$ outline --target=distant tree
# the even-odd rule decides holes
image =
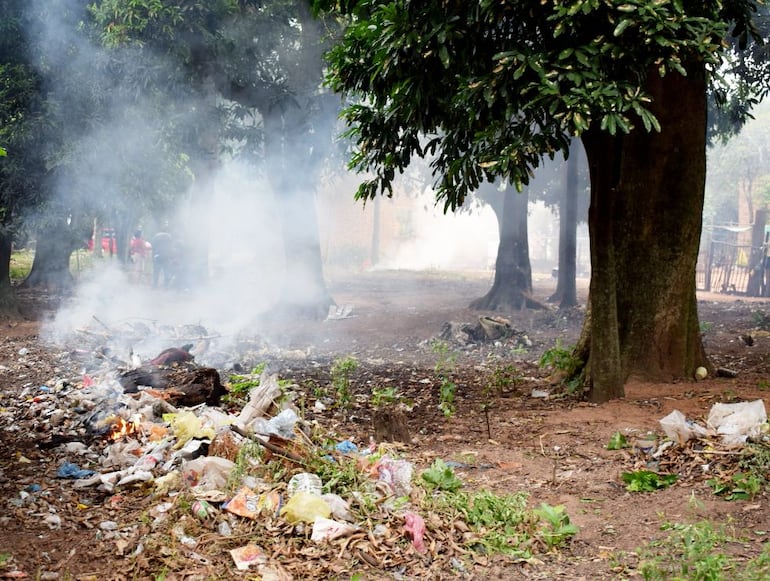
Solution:
[[[314,195],[323,162],[332,143],[332,129],[340,99],[320,90],[323,79],[323,52],[326,28],[310,16],[307,2],[259,1],[196,3],[168,2],[160,6],[149,0],[104,0],[94,5],[94,11],[104,30],[105,43],[114,46],[132,46],[158,52],[170,58],[181,73],[181,81],[209,105],[197,132],[198,152],[191,155],[198,191],[205,197],[206,172],[215,166],[219,149],[237,141],[262,168],[280,203],[280,218],[284,233],[286,271],[282,306],[293,313],[321,317],[326,315],[332,302],[323,277]],[[256,121],[248,133],[239,121],[247,116]],[[225,107],[214,107],[224,99]]]
[[[538,307],[543,306],[532,298],[532,274],[529,250],[528,229],[528,206],[529,198],[527,188],[522,192],[509,192],[510,185],[502,192],[495,184],[483,183],[474,195],[489,205],[497,215],[499,240],[495,264],[495,274],[492,286],[485,295],[472,301],[469,306],[473,309],[484,310],[519,310],[525,306]]]
[[[572,136],[579,135],[586,150],[591,180],[590,232],[592,273],[589,302],[582,338],[574,354],[583,361],[582,374],[589,399],[598,402],[620,397],[629,375],[657,381],[691,377],[696,367],[708,364],[700,335],[694,284],[704,191],[708,77],[717,69],[728,24],[738,36],[751,40],[755,1],[656,3],[623,0],[543,3],[535,0],[515,3],[377,2],[334,2],[316,0],[316,8],[337,8],[354,16],[342,42],[329,53],[331,87],[360,99],[344,113],[358,147],[351,166],[374,174],[360,186],[358,197],[367,199],[390,191],[394,174],[408,164],[413,156],[433,156],[438,189],[447,209],[455,209],[482,181],[501,176],[516,184],[526,184],[543,157],[568,150]]]

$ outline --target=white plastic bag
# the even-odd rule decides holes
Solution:
[[[716,403],[711,410],[707,422],[709,426],[717,431],[722,437],[723,444],[737,444],[744,443],[749,438],[757,438],[761,433],[761,426],[768,420],[763,400],[756,400],[751,402],[742,402],[731,404]]]
[[[694,422],[688,421],[683,413],[678,410],[673,410],[672,412],[660,420],[658,420],[667,437],[681,445],[694,437],[701,437],[707,434],[707,430]]]

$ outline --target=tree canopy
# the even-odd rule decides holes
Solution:
[[[400,0],[386,3],[365,1],[342,3],[353,17],[342,42],[331,51],[329,84],[336,90],[361,97],[344,112],[351,132],[359,147],[352,161],[353,168],[375,172],[375,177],[363,183],[358,195],[365,198],[391,191],[392,178],[415,156],[433,155],[439,195],[454,209],[482,181],[498,174],[517,184],[527,183],[543,156],[568,150],[570,137],[593,127],[613,134],[640,129],[655,131],[660,126],[649,108],[650,97],[642,82],[652,68],[660,74],[686,74],[683,61],[697,59],[717,69],[729,19],[740,20],[735,32],[748,33],[752,2],[655,2],[618,0],[565,2],[411,2]],[[329,2],[316,2],[317,8],[329,7]]]

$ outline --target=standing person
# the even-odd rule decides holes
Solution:
[[[151,251],[151,244],[143,238],[142,230],[136,230],[130,242],[129,251],[129,257],[134,266],[133,270],[137,273],[137,279],[141,281],[144,277],[146,269],[146,261]]]
[[[172,277],[173,245],[173,240],[170,234],[163,229],[154,236],[152,240],[153,269],[152,276],[152,286],[156,288],[162,279],[162,285],[168,289]]]

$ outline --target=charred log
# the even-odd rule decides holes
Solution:
[[[193,406],[203,403],[214,406],[218,405],[222,396],[226,394],[226,390],[222,384],[219,374],[216,369],[207,367],[167,367],[151,365],[127,371],[119,377],[119,381],[123,388],[125,393],[137,393],[141,388],[159,390],[158,396],[176,406]]]

